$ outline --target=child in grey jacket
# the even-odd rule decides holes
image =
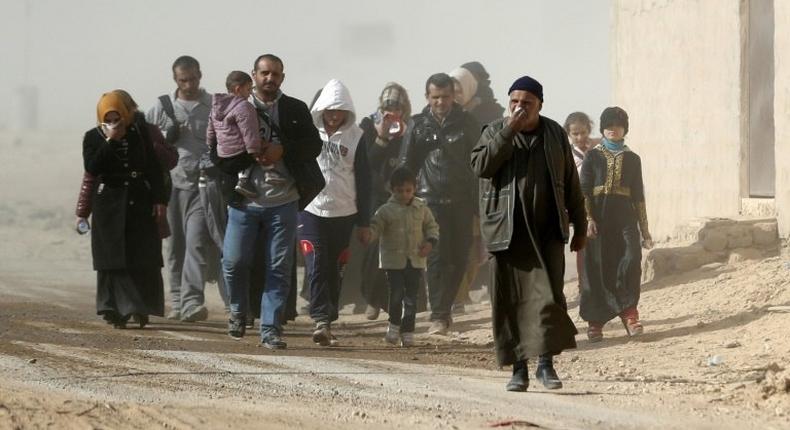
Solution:
[[[380,268],[386,270],[389,287],[389,324],[384,340],[390,344],[397,345],[399,340],[403,347],[413,346],[415,323],[417,294],[426,265],[426,258],[439,238],[439,227],[425,201],[414,196],[416,188],[416,178],[413,172],[404,166],[394,171],[390,178],[391,198],[377,210],[371,221],[371,241],[379,236],[380,260]]]

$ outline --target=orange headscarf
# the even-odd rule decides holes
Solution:
[[[137,110],[138,106],[131,96],[128,92],[122,89],[117,89],[110,92],[120,96],[125,106],[129,112],[133,112],[133,111]]]
[[[117,112],[121,117],[123,123],[127,128],[131,125],[133,118],[126,106],[122,97],[116,93],[110,92],[102,95],[97,105],[97,123],[100,123],[104,122],[105,115],[110,112]]]

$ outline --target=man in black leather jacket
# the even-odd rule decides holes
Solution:
[[[432,324],[429,330],[430,334],[445,334],[451,322],[451,309],[466,268],[468,249],[472,239],[472,218],[477,206],[477,181],[469,165],[471,151],[480,136],[480,124],[453,101],[454,95],[453,81],[446,73],[439,73],[431,76],[426,83],[426,97],[428,104],[421,113],[413,117],[414,124],[405,153],[405,163],[411,170],[419,172],[417,195],[426,200],[440,227],[440,241],[429,256],[428,265],[428,285]]]

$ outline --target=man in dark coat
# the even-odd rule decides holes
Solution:
[[[418,114],[413,117],[414,124],[406,146],[405,163],[412,171],[419,172],[417,190],[417,195],[426,200],[441,230],[441,239],[428,258],[428,285],[432,324],[428,334],[446,334],[451,321],[451,309],[466,268],[469,245],[472,240],[472,220],[477,200],[475,179],[468,162],[472,148],[480,136],[480,126],[473,116],[466,112],[454,100],[453,80],[446,73],[439,73],[431,76],[426,83],[426,98],[428,105]]]
[[[488,124],[473,151],[471,159],[472,168],[480,178],[480,206],[481,232],[489,252],[493,254],[491,295],[494,335],[499,365],[513,365],[513,377],[507,385],[508,391],[525,391],[528,386],[527,357],[539,356],[536,378],[548,389],[561,389],[562,384],[553,367],[553,356],[568,348],[574,348],[576,329],[568,314],[563,290],[564,276],[564,245],[569,239],[569,221],[575,226],[570,250],[577,252],[584,247],[587,221],[577,171],[565,131],[558,123],[539,114],[543,101],[542,85],[526,75],[514,82],[509,91],[509,117]]]

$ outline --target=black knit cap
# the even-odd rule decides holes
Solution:
[[[607,107],[602,113],[600,119],[600,131],[603,135],[603,130],[611,126],[622,126],[626,135],[628,133],[629,125],[629,121],[628,114],[620,107],[615,106],[613,107]]]
[[[508,91],[508,95],[509,94],[516,90],[521,90],[529,92],[538,98],[542,102],[544,101],[543,96],[543,89],[541,84],[536,80],[528,76],[523,76],[516,80],[511,86]]]

